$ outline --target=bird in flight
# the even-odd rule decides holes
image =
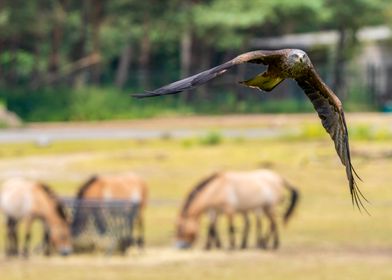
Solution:
[[[336,151],[346,169],[346,173],[349,183],[349,187],[352,201],[359,209],[363,208],[366,211],[362,198],[367,201],[358,187],[354,177],[355,176],[360,179],[352,166],[351,161],[348,137],[348,132],[343,110],[342,103],[329,87],[324,83],[316,71],[309,58],[304,51],[296,49],[284,49],[280,50],[258,50],[245,53],[240,55],[229,61],[200,73],[192,76],[172,83],[152,91],[132,95],[135,97],[140,98],[174,94],[197,87],[223,74],[229,69],[237,65],[248,63],[264,64],[268,66],[267,70],[248,80],[240,82],[242,85],[264,91],[271,91],[285,79],[294,79],[303,90],[312,103],[320,118],[323,126],[334,142]]]

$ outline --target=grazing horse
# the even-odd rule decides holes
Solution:
[[[102,203],[114,201],[129,201],[131,208],[127,221],[130,232],[129,240],[120,240],[125,244],[119,244],[123,252],[133,241],[132,235],[133,227],[133,218],[135,218],[136,226],[139,235],[136,239],[136,243],[140,248],[144,246],[144,230],[143,211],[146,205],[148,191],[146,183],[137,175],[130,173],[118,175],[111,175],[93,176],[80,187],[77,196],[77,202],[74,211],[74,216],[71,228],[74,238],[81,234],[86,224],[87,217],[91,212],[97,229],[100,234],[104,234],[107,230],[107,225],[103,214],[102,207],[96,207],[89,212],[85,207],[87,201],[93,201]],[[137,213],[131,205],[138,205]],[[136,217],[133,216],[135,213]]]
[[[0,194],[0,209],[6,214],[7,222],[6,256],[14,256],[18,254],[18,243],[17,226],[19,221],[24,219],[26,223],[25,241],[23,248],[23,255],[28,257],[31,235],[31,227],[34,220],[39,219],[44,223],[44,251],[46,255],[50,254],[51,245],[62,255],[68,255],[72,250],[71,236],[67,219],[62,205],[53,191],[46,185],[42,183],[22,178],[13,178],[4,182]]]
[[[200,222],[200,218],[203,213],[209,213],[209,222],[206,249],[209,249],[214,241],[216,246],[220,248],[221,244],[216,229],[217,218],[220,213],[225,213],[228,219],[229,229],[230,247],[234,249],[235,245],[234,227],[233,220],[235,213],[239,213],[243,214],[245,221],[244,233],[241,246],[245,249],[249,230],[249,221],[247,215],[248,212],[255,211],[257,216],[257,242],[259,247],[266,247],[272,234],[273,237],[273,248],[276,249],[279,245],[279,239],[276,218],[276,207],[284,201],[284,191],[289,189],[290,195],[290,203],[283,217],[286,224],[293,212],[298,200],[298,191],[279,175],[273,171],[267,170],[257,170],[246,172],[227,172],[217,173],[212,175],[201,182],[190,192],[183,206],[178,220],[177,229],[177,247],[182,248],[190,247],[196,239]],[[261,226],[259,218],[261,213],[265,213],[270,222],[270,229],[265,239],[261,238]]]

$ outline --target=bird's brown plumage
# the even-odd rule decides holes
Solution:
[[[355,180],[354,175],[358,177],[351,163],[348,135],[347,127],[341,102],[328,86],[324,83],[316,71],[306,54],[302,50],[288,49],[268,51],[261,50],[255,51],[242,54],[231,60],[222,64],[195,75],[175,82],[152,91],[147,91],[146,93],[133,95],[139,98],[173,94],[194,88],[207,82],[221,75],[234,66],[245,63],[255,63],[267,65],[268,69],[264,72],[249,80],[241,83],[247,86],[267,91],[271,90],[283,80],[287,78],[294,79],[303,90],[312,103],[320,118],[323,126],[329,134],[334,142],[336,151],[342,163],[346,168],[346,173],[353,202],[360,208],[366,209],[362,202],[361,197],[366,200],[360,191]]]

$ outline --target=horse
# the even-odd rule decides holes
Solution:
[[[46,184],[36,181],[23,178],[12,178],[3,182],[0,194],[0,208],[6,216],[6,225],[7,229],[6,236],[6,256],[16,256],[19,252],[17,229],[19,221],[24,220],[26,228],[22,253],[26,258],[29,254],[31,235],[31,228],[34,220],[38,219],[42,221],[44,225],[44,251],[45,255],[50,255],[52,246],[62,255],[69,255],[72,251],[72,244],[68,221],[62,204],[54,192]]]
[[[129,232],[129,236],[125,239],[120,240],[120,250],[124,252],[126,248],[134,242],[132,231],[133,231],[133,222],[135,220],[138,236],[135,240],[138,247],[143,249],[144,243],[144,224],[143,213],[147,203],[148,189],[146,183],[138,175],[131,173],[126,174],[93,176],[81,185],[76,196],[77,200],[74,210],[74,217],[71,226],[72,235],[76,237],[80,235],[85,227],[88,216],[92,214],[97,230],[100,234],[104,234],[107,230],[108,226],[104,217],[102,203],[107,203],[119,201],[125,202],[129,209],[127,220],[127,224]],[[86,206],[89,201],[98,202],[93,209],[88,210]],[[137,210],[135,208],[136,204]]]
[[[226,215],[228,219],[228,228],[230,243],[230,249],[235,247],[234,225],[233,218],[236,213],[241,213],[245,221],[245,227],[241,247],[245,249],[247,242],[247,237],[249,230],[249,220],[247,214],[252,211],[256,211],[257,221],[257,245],[262,248],[267,246],[272,235],[273,241],[272,249],[277,249],[279,245],[279,238],[276,219],[276,209],[278,205],[283,203],[285,195],[283,191],[288,190],[290,194],[290,202],[283,216],[284,224],[287,224],[297,204],[299,196],[299,192],[282,177],[278,174],[270,170],[264,169],[259,170],[242,172],[227,172],[215,173],[198,183],[187,196],[180,213],[177,223],[176,247],[181,248],[187,248],[191,247],[197,237],[200,222],[200,218],[203,213],[209,213],[209,222],[207,238],[205,248],[210,249],[214,241],[217,248],[222,247],[216,229],[217,216],[222,213]],[[266,215],[270,223],[270,228],[266,238],[262,238],[260,218],[263,213]]]

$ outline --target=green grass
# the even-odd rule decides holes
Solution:
[[[392,225],[389,221],[392,214],[392,172],[392,159],[384,158],[371,160],[354,157],[353,163],[363,180],[359,185],[370,201],[368,206],[371,216],[362,215],[352,207],[344,171],[329,138],[321,135],[311,123],[300,137],[265,140],[224,139],[211,133],[206,136],[219,141],[209,139],[205,145],[200,139],[177,140],[169,138],[146,141],[114,140],[53,142],[50,146],[41,148],[31,144],[0,144],[0,169],[2,176],[16,171],[37,176],[48,182],[59,194],[70,195],[75,194],[80,184],[92,174],[133,171],[145,178],[149,185],[151,202],[146,213],[147,251],[140,255],[132,251],[127,258],[82,255],[65,259],[57,257],[49,259],[33,256],[30,261],[5,261],[0,258],[1,279],[12,279],[171,279],[175,278],[198,279],[327,279],[391,279],[390,253],[392,249]],[[200,179],[217,170],[249,170],[269,166],[283,175],[301,191],[301,198],[298,210],[287,227],[280,227],[282,247],[277,253],[252,250],[245,252],[204,252],[199,250],[203,245],[204,229],[194,251],[183,253],[167,249],[172,245],[175,230],[174,225],[181,203],[187,193]],[[392,145],[390,138],[367,137],[368,133],[366,128],[350,143],[353,149],[376,151],[388,150]],[[223,218],[220,222],[220,231],[226,241],[226,222]],[[34,234],[36,243],[39,229],[37,224]],[[236,223],[240,231],[241,220],[239,216]],[[4,227],[0,226],[0,236],[4,236]],[[155,204],[157,200],[164,201],[164,204]],[[4,244],[0,238],[0,251]]]
[[[23,88],[0,89],[0,101],[4,100],[9,110],[16,112],[25,122],[40,121],[48,122],[59,121],[82,121],[101,120],[134,119],[168,116],[201,115],[215,115],[239,113],[245,114],[258,113],[301,113],[314,111],[312,104],[305,98],[297,99],[293,97],[281,99],[271,94],[246,94],[241,99],[237,98],[235,93],[225,90],[210,90],[208,97],[199,92],[194,92],[191,101],[179,96],[170,96],[161,98],[137,99],[131,97],[131,93],[141,92],[141,89],[136,88],[121,90],[111,87],[86,87],[79,89],[61,88],[41,88],[37,90],[27,90]],[[347,111],[375,111],[374,107],[370,101],[359,96],[366,96],[366,92],[353,92],[344,103]]]

